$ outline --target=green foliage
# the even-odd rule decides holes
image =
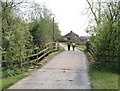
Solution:
[[[53,41],[53,22],[51,16],[52,15],[50,11],[45,6],[41,6],[38,4],[33,4],[28,11],[30,12],[30,17],[29,21],[27,21],[23,18],[26,18],[26,16],[20,14],[22,13],[19,10],[20,4],[25,3],[18,1],[20,2],[14,2],[16,1],[11,2],[7,1],[5,2],[1,2],[2,8],[2,46],[2,63],[3,71],[6,73],[3,73],[3,77],[12,76],[16,75],[20,73],[21,73],[21,69],[22,63],[23,61],[27,61],[30,59],[27,59],[28,55],[33,53],[34,51],[35,53],[34,48],[38,47],[42,47],[41,49],[43,48],[46,43]],[[59,29],[58,24],[54,22],[54,36],[56,40],[56,42],[61,35]],[[25,71],[24,69],[23,71]],[[24,17],[21,17],[22,16]]]
[[[2,48],[4,53],[5,50],[5,54],[3,54],[3,62],[9,63],[5,65],[7,66],[6,68],[8,67],[9,69],[9,66],[12,66],[13,60],[18,60],[19,62],[21,58],[26,56],[26,54],[25,49],[29,48],[31,46],[29,42],[29,40],[30,36],[31,36],[29,31],[28,28],[27,24],[20,18],[16,16],[14,12],[13,12],[14,10],[12,6],[9,2],[2,2],[2,17],[3,15],[2,22],[2,26],[3,34],[2,38],[3,36],[3,40],[2,43],[3,41]]]
[[[68,42],[68,39],[64,37],[61,36],[59,40],[61,42]]]
[[[60,33],[59,27],[57,23],[54,23],[54,35],[55,41],[60,41],[60,40],[62,36],[61,35],[61,31]]]
[[[40,6],[36,4],[34,5],[33,6],[33,10],[34,10],[36,11],[32,12],[32,15],[35,15],[35,16],[31,16],[32,18],[32,22],[30,24],[30,31],[33,37],[33,41],[34,45],[38,46],[39,48],[42,44],[43,47],[46,43],[53,41],[53,35],[55,39],[56,42],[58,40],[61,35],[60,34],[59,28],[57,23],[54,22],[54,36],[53,33],[53,19],[51,17],[52,13],[44,6]],[[39,13],[40,17],[36,17],[36,15],[37,14]]]
[[[3,15],[2,22],[3,38],[3,45],[2,43],[3,52],[5,51],[5,53],[3,53],[3,58],[3,62],[9,63],[10,64],[5,66],[8,66],[5,68],[9,68],[11,66],[12,68],[14,60],[16,60],[21,61],[19,60],[27,55],[25,49],[30,48],[31,48],[31,45],[29,40],[30,40],[31,35],[28,29],[29,29],[28,25],[19,17],[17,17],[15,13],[14,11],[13,13],[14,9],[11,4],[8,3],[10,2],[2,2],[2,17]]]
[[[52,36],[50,29],[49,30],[50,26],[51,28],[50,23],[46,23],[47,21],[50,22],[49,20],[44,19],[42,20],[35,20],[35,21],[31,23],[31,27],[30,31],[33,37],[33,43],[38,46],[43,45],[51,41],[52,39],[51,34]]]
[[[120,35],[118,23],[118,12],[119,10],[118,3],[112,2],[106,2],[103,4],[102,2],[99,7],[103,9],[103,11],[99,11],[99,17],[97,17],[97,20],[100,20],[100,22],[96,23],[96,25],[92,27],[95,27],[90,30],[91,31],[93,32],[91,39],[91,40],[93,43],[95,50],[95,54],[97,59],[95,63],[96,63],[96,67],[101,69],[102,68],[110,70],[113,72],[115,72],[119,73],[120,71],[118,69],[118,60],[120,56],[120,43],[119,38],[120,40]]]

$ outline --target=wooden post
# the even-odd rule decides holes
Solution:
[[[57,45],[58,45],[56,41],[55,45],[55,49],[58,50]]]
[[[56,45],[56,49],[59,50],[59,44],[57,40]]]
[[[36,61],[38,65],[39,60],[38,59],[39,55],[38,57],[39,48],[37,48],[37,61]]]

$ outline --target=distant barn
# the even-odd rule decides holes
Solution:
[[[78,35],[72,31],[69,31],[71,32],[67,34],[63,37],[65,37],[73,41],[78,42],[80,41],[79,35]]]

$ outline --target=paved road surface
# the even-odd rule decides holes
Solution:
[[[87,62],[86,57],[83,52],[77,51],[79,50],[72,51],[68,51],[67,52],[67,47],[65,45],[61,44],[66,50],[66,51],[65,51],[61,53],[56,56],[41,69],[39,69],[35,72],[29,76],[16,83],[16,84],[10,87],[9,89],[90,89],[90,82],[87,70]]]

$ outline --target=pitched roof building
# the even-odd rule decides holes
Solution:
[[[88,36],[80,36],[80,42],[81,44],[85,44],[89,38]]]
[[[63,37],[65,37],[73,41],[79,42],[80,38],[79,39],[79,35],[78,35],[72,31],[69,31],[71,32],[67,34]]]

